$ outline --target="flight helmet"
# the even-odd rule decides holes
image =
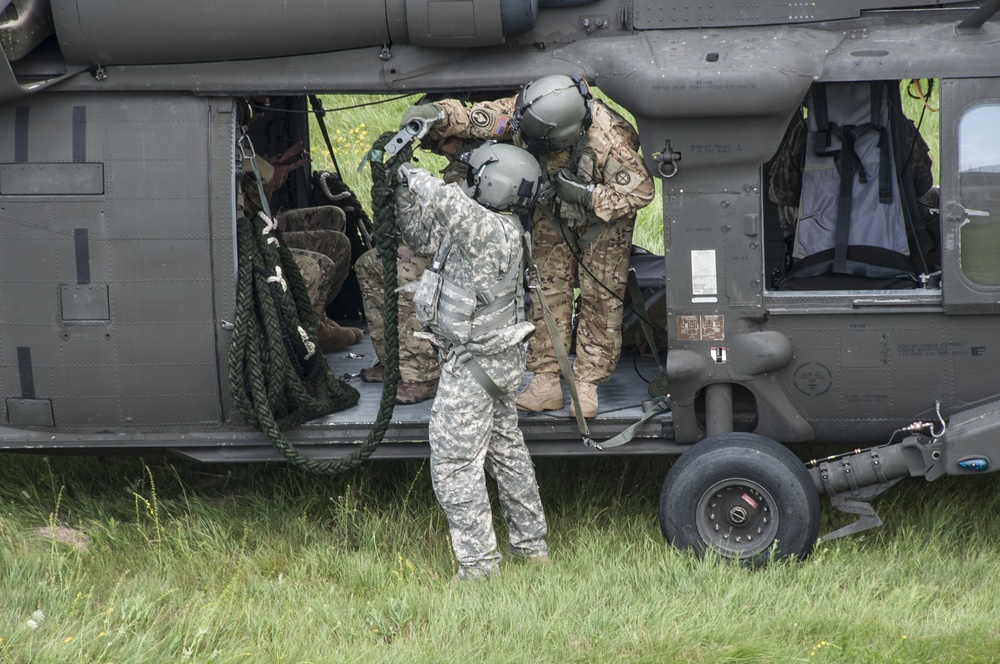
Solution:
[[[576,143],[590,126],[592,97],[586,81],[578,75],[553,74],[540,77],[524,86],[517,97],[513,120],[526,146],[534,152],[544,151],[549,152],[564,150]]]
[[[459,183],[465,193],[482,205],[492,210],[501,212],[525,210],[533,205],[542,183],[542,172],[535,158],[527,151],[512,145],[490,140],[458,158],[469,165],[465,181]]]

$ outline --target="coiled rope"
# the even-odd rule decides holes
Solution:
[[[316,341],[317,322],[302,278],[290,251],[274,237],[275,223],[260,211],[253,218],[237,220],[238,271],[235,322],[229,350],[229,383],[234,402],[248,425],[266,434],[279,453],[291,464],[315,474],[335,475],[359,466],[381,442],[391,420],[399,378],[398,341],[397,247],[394,190],[398,184],[397,167],[412,157],[412,147],[405,147],[387,163],[371,158],[375,243],[382,261],[383,273],[386,362],[383,391],[377,418],[366,440],[347,456],[333,460],[316,460],[302,453],[286,440],[284,432],[324,415],[355,405],[360,396],[357,390],[335,377]],[[396,132],[387,132],[376,141],[370,154],[381,156],[383,147]]]

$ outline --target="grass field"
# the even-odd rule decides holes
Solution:
[[[318,478],[284,466],[200,466],[168,457],[52,457],[4,454],[0,502],[0,663],[269,662],[293,663],[375,662],[996,662],[1000,651],[1000,498],[996,477],[905,481],[874,503],[886,526],[818,547],[810,559],[751,571],[708,557],[696,558],[664,544],[656,520],[659,488],[671,459],[539,459],[537,473],[550,528],[551,565],[539,568],[504,559],[501,578],[481,583],[448,583],[454,570],[444,518],[434,498],[425,462],[373,462],[338,478]],[[394,125],[408,99],[332,114],[330,125],[341,169],[360,196],[367,197],[366,171],[354,170],[373,138]],[[651,206],[639,220],[646,246],[656,249],[659,208]],[[825,511],[823,532],[846,524],[847,516]],[[315,168],[324,168],[321,138],[311,145]],[[357,99],[327,98],[327,108],[358,103]]]
[[[656,521],[658,490],[670,460],[540,459],[537,472],[550,527],[551,564],[543,568],[503,560],[501,578],[482,583],[448,583],[453,570],[444,519],[434,500],[426,465],[420,462],[376,462],[335,479],[320,478],[281,466],[201,466],[166,458],[51,458],[7,454],[0,494],[0,594],[0,662],[365,662],[995,662],[1000,643],[1000,604],[994,587],[1000,579],[1000,500],[995,477],[905,482],[875,503],[887,526],[819,547],[810,559],[755,571],[674,551],[662,541]],[[827,512],[823,530],[844,524],[845,518]]]

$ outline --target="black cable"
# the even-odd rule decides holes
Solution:
[[[376,100],[347,106],[329,109],[325,109],[325,112],[336,112],[394,102],[398,100],[413,96],[413,92],[389,98]],[[303,110],[278,108],[248,100],[249,106],[254,109],[281,113],[296,114],[314,114],[315,111],[308,109]]]

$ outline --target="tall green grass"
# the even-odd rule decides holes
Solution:
[[[377,462],[330,480],[282,466],[203,466],[166,458],[54,458],[6,454],[0,493],[0,662],[64,663],[69,662],[771,662],[992,662],[1000,645],[1000,604],[994,588],[1000,580],[1000,498],[993,477],[905,482],[875,503],[887,526],[817,548],[811,559],[750,571],[709,557],[699,558],[670,548],[662,540],[656,521],[658,489],[671,461],[621,458],[539,459],[537,473],[550,528],[551,564],[539,568],[504,559],[498,580],[451,584],[453,569],[445,520],[435,501],[426,464],[419,462]],[[842,526],[846,517],[828,512],[823,528]]]

